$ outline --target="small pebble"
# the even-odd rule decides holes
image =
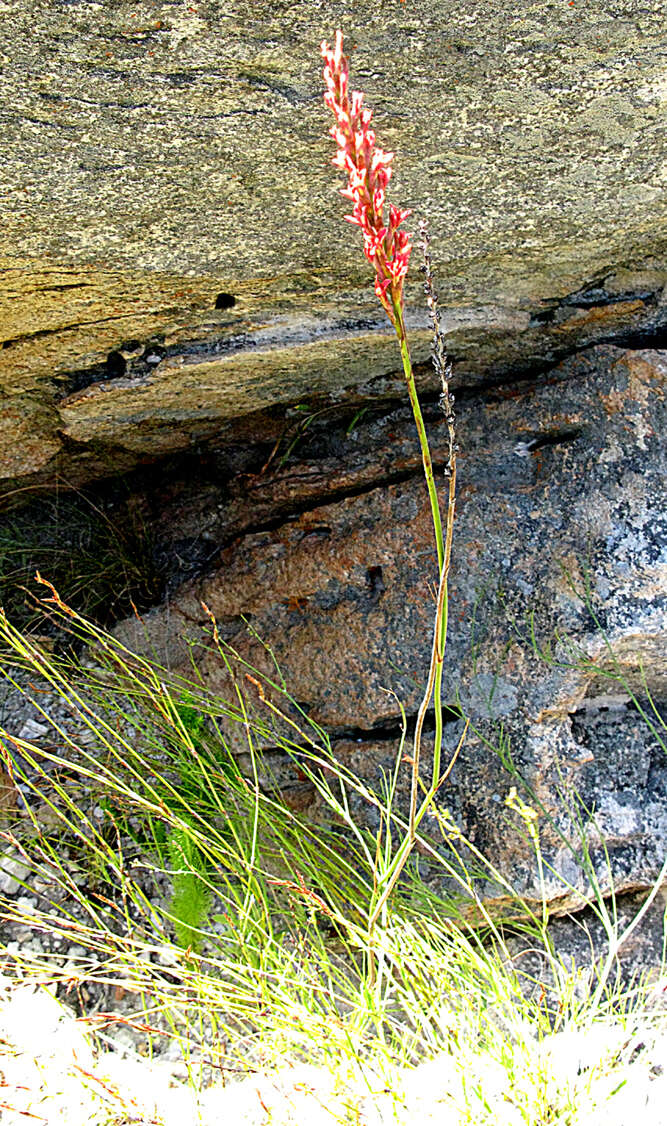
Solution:
[[[0,858],[0,892],[10,895],[14,895],[23,886],[31,871],[30,866],[18,857],[9,855]]]

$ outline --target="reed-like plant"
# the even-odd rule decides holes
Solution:
[[[402,225],[412,212],[390,205],[386,216],[386,191],[391,177],[394,154],[379,148],[372,125],[372,110],[365,106],[363,93],[349,90],[349,63],[343,51],[343,35],[339,29],[332,49],[326,41],[321,43],[326,91],[323,98],[336,119],[330,132],[338,148],[332,163],[347,175],[347,185],[340,193],[352,202],[352,210],[344,219],[362,229],[364,254],[375,271],[374,288],[397,337],[408,394],[415,421],[433,521],[439,579],[428,681],[417,715],[411,755],[412,777],[408,830],[388,870],[374,913],[378,918],[401,873],[414,846],[418,827],[451,769],[453,759],[443,774],[441,767],[443,736],[442,687],[448,624],[448,581],[451,559],[456,490],[456,452],[454,399],[449,386],[451,373],[433,279],[428,230],[424,220],[421,225],[426,297],[434,331],[433,362],[441,383],[441,401],[448,429],[448,450],[444,474],[448,483],[444,527],[429,445],[412,366],[404,314],[404,286],[413,246]],[[434,708],[435,732],[432,775],[429,787],[422,784],[420,774],[421,743],[424,721],[432,699]]]

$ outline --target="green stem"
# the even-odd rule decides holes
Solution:
[[[433,787],[437,787],[439,780],[443,739],[442,696],[442,684],[444,663],[444,659],[438,659],[436,670],[433,694],[434,701],[435,723],[432,780]],[[442,617],[440,623],[440,636],[442,639]]]
[[[405,376],[420,443],[423,465],[430,501],[437,548],[439,583],[432,650],[428,681],[416,720],[412,764],[411,792],[408,831],[385,875],[385,886],[371,914],[369,928],[373,927],[393,891],[415,843],[417,827],[430,806],[444,778],[440,777],[443,734],[442,703],[442,682],[448,622],[448,576],[451,556],[452,536],[455,502],[455,460],[451,446],[449,463],[449,488],[446,531],[444,539],[440,509],[434,478],[432,461],[408,348],[407,336],[400,303],[393,300],[393,322],[399,343]],[[434,702],[435,722],[433,773],[431,787],[417,811],[417,796],[420,783],[419,770],[421,739],[424,720],[432,697]],[[458,754],[458,747],[444,776],[448,775]]]
[[[411,362],[402,310],[398,304],[394,302],[395,328],[399,343],[404,372],[420,444],[424,472],[430,500],[438,558],[438,574],[442,571],[445,555],[441,515],[434,477],[431,456]]]
[[[446,541],[443,535],[441,512],[435,484],[432,461],[411,362],[403,313],[399,302],[393,301],[395,329],[399,343],[406,382],[420,443],[424,472],[430,501],[437,548],[439,577],[442,582],[444,568],[444,588],[440,602],[440,611],[436,622],[435,675],[432,687],[435,715],[434,752],[432,785],[437,786],[439,781],[443,736],[442,705],[442,685],[444,658],[448,625],[448,595],[447,582],[451,550],[451,528],[453,521],[455,479],[450,476],[450,483]],[[414,789],[412,804],[413,817],[416,798],[416,789]],[[418,744],[416,750],[418,759],[419,751]],[[420,731],[416,743],[420,737]]]

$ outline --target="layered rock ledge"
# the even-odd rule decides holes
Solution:
[[[0,85],[4,136],[0,236],[0,469],[8,494],[25,482],[82,484],[195,446],[244,417],[258,430],[268,408],[334,394],[391,374],[397,369],[392,341],[379,315],[356,239],[342,222],[321,91],[319,41],[342,25],[353,60],[354,80],[366,91],[383,145],[397,151],[394,199],[430,219],[458,380],[485,380],[558,359],[596,340],[638,340],[655,345],[664,331],[665,222],[662,144],[665,88],[659,49],[664,29],[664,6],[619,0],[560,6],[543,0],[526,6],[430,0],[365,5],[359,12],[331,0],[291,4],[237,0],[229,5],[171,0],[134,3],[10,3],[0,11]],[[425,360],[428,347],[415,270],[408,298],[416,360]]]

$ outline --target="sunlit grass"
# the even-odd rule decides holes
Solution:
[[[176,1041],[195,1087],[294,1062],[322,1065],[344,1086],[359,1084],[374,1098],[392,1099],[401,1122],[407,1070],[440,1059],[443,1105],[462,1122],[583,1122],[601,1096],[600,1076],[626,1067],[630,1044],[663,1018],[651,1001],[655,981],[624,982],[615,969],[624,934],[591,871],[585,872],[590,902],[605,928],[607,949],[587,967],[586,980],[556,955],[548,931],[548,905],[519,897],[507,879],[463,837],[445,809],[437,804],[419,826],[415,852],[390,897],[376,911],[409,821],[395,801],[397,771],[376,791],[339,762],[325,734],[296,712],[282,685],[263,680],[226,650],[219,657],[234,666],[239,693],[232,703],[214,698],[196,682],[176,679],[56,601],[51,610],[85,645],[83,661],[45,651],[2,618],[4,675],[33,699],[36,716],[51,732],[40,744],[1,732],[5,767],[26,795],[26,807],[4,817],[4,845],[50,888],[33,911],[6,894],[0,905],[3,919],[64,940],[82,952],[67,957],[21,948],[3,952],[4,973],[53,984],[72,1000],[93,982],[134,999],[133,1010],[88,1015],[90,1030],[110,1048],[121,1025],[132,1024],[149,1055]],[[282,750],[313,790],[319,814],[316,822],[294,811],[262,783],[268,769],[258,748],[276,737],[276,712],[283,718]],[[612,1027],[618,1044],[597,1068],[565,1080],[549,1055],[554,1036]],[[473,862],[501,887],[508,907],[503,918],[493,917],[478,897],[467,865]],[[509,798],[532,843],[539,873],[541,858],[535,808],[517,792]],[[228,743],[232,728],[243,731],[250,769],[241,774]],[[545,972],[533,979],[516,951],[517,934],[524,950],[539,951]],[[67,721],[57,721],[40,704],[40,687],[56,693]],[[354,813],[358,808],[373,809],[378,830]],[[424,863],[440,877],[424,883],[420,875]],[[592,867],[584,848],[581,864]]]

